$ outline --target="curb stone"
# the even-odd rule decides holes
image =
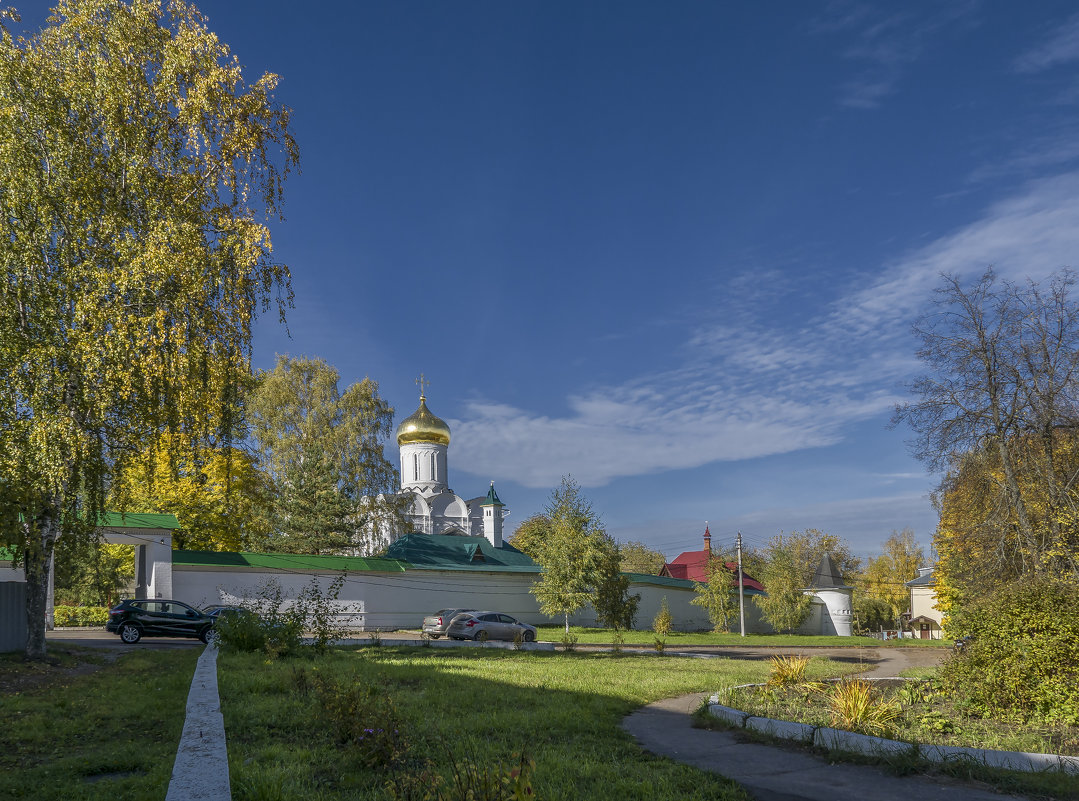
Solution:
[[[218,647],[208,643],[199,658],[189,692],[183,729],[165,801],[231,801],[231,792],[225,733],[217,680],[217,665]]]
[[[1079,775],[1079,757],[1050,754],[1004,751],[975,748],[916,744],[865,735],[829,727],[817,727],[806,724],[755,717],[736,709],[719,704],[717,692],[708,699],[708,710],[713,716],[739,728],[748,728],[783,739],[807,742],[829,750],[844,751],[870,756],[909,753],[916,749],[920,756],[928,761],[939,763],[967,760],[978,764],[1025,772],[1033,772],[1054,770]],[[866,679],[870,681],[889,680],[896,677]],[[740,685],[738,689],[756,685]]]

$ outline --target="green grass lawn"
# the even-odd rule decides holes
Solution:
[[[915,647],[946,648],[952,645],[951,640],[932,640],[908,639],[884,641],[869,637],[814,636],[777,634],[747,634],[744,638],[738,634],[726,634],[710,632],[672,632],[666,639],[666,649],[676,649],[680,646],[738,646],[761,647]],[[576,627],[570,626],[570,635],[576,635],[578,644],[612,644],[615,633],[610,629]],[[623,635],[625,644],[653,646],[656,638],[652,631],[625,631]],[[543,626],[538,629],[538,639],[557,643],[561,641],[565,633],[564,627],[555,626]]]
[[[404,787],[406,777],[428,771],[451,783],[453,766],[471,763],[482,768],[512,764],[516,752],[536,761],[533,782],[537,797],[544,799],[745,799],[741,788],[716,776],[642,753],[619,725],[623,715],[652,700],[764,679],[768,665],[744,661],[618,656],[612,654],[521,652],[496,650],[366,647],[335,651],[321,660],[268,663],[254,655],[224,653],[220,662],[220,683],[235,801],[287,799],[361,799],[385,797],[386,786]],[[360,688],[349,703],[366,709],[371,722],[363,728],[397,730],[408,751],[399,768],[369,767],[370,752],[363,743],[345,743],[320,699],[319,685]],[[850,668],[815,659],[811,670],[817,675],[836,675]],[[392,699],[396,718],[379,708],[382,698]]]
[[[167,651],[132,649],[111,664],[89,650],[49,647],[56,664],[48,666],[23,663],[20,656],[6,654],[0,661],[0,792],[2,799],[105,801],[162,801],[169,781],[185,714],[186,700],[199,650]]]

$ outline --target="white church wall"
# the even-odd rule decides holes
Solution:
[[[339,597],[344,621],[357,630],[419,628],[425,615],[446,607],[463,607],[504,612],[533,625],[548,625],[562,622],[542,615],[529,588],[536,577],[535,573],[467,571],[411,570],[404,573],[360,572],[349,574]],[[294,596],[317,575],[320,586],[326,589],[336,576],[308,571],[275,571],[202,566],[175,565],[173,569],[173,597],[197,606],[215,603],[234,603],[245,597],[253,597],[271,576],[278,581],[287,595]],[[694,594],[691,588],[634,583],[629,592],[642,595],[635,628],[648,630],[665,597],[677,631],[710,630],[711,624],[704,609],[691,604]],[[595,611],[587,607],[570,618],[571,625],[596,626]],[[746,599],[747,631],[763,631],[755,605]]]

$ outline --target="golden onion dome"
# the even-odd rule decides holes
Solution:
[[[396,434],[398,445],[413,443],[435,443],[449,446],[450,440],[450,429],[445,422],[430,412],[425,403],[425,396],[421,394],[419,408],[410,416],[401,422],[397,429]]]

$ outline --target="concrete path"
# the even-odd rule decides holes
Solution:
[[[186,718],[167,794],[166,801],[231,801],[231,795],[225,734],[218,690],[217,673],[218,648],[212,644],[206,646],[198,661],[190,689],[186,709]]]
[[[827,758],[793,747],[746,742],[737,732],[704,730],[691,727],[691,713],[698,708],[707,694],[701,693],[660,701],[646,706],[624,719],[623,726],[646,750],[738,781],[758,801],[897,801],[1000,801],[1005,796],[991,789],[949,779],[920,776],[896,777],[877,767],[847,763],[831,763]],[[919,649],[881,648],[874,656],[874,675],[893,676],[913,663],[924,663],[927,656]]]

